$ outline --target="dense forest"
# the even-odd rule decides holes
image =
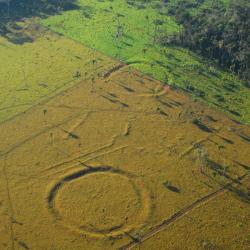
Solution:
[[[190,9],[203,1],[197,1],[196,5],[185,0],[180,2],[169,9],[169,14],[174,15],[178,23],[182,25],[183,27],[179,33],[170,39],[162,39],[161,42],[169,42],[186,47],[206,57],[217,60],[220,65],[239,75],[242,79],[246,80],[248,87],[250,86],[250,34],[250,2],[247,0],[231,0],[227,6],[219,1],[214,1],[210,8],[205,8],[193,15]]]

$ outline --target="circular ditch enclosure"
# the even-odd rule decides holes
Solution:
[[[143,184],[141,179],[124,171],[110,167],[100,167],[88,168],[74,172],[62,177],[61,180],[55,183],[50,190],[47,199],[49,209],[59,222],[68,228],[78,232],[98,237],[103,236],[117,236],[143,225],[148,217],[150,208],[150,202],[148,193]]]

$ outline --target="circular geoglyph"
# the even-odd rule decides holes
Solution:
[[[80,170],[69,174],[61,178],[61,180],[54,184],[47,197],[49,208],[55,217],[65,226],[76,231],[94,236],[116,236],[137,228],[143,225],[149,214],[150,205],[148,192],[144,187],[143,182],[137,177],[121,170],[109,167],[96,167]]]

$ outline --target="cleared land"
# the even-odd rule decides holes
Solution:
[[[239,78],[227,72],[215,67],[208,61],[199,57],[188,50],[176,47],[168,46],[162,47],[156,42],[160,37],[172,34],[182,28],[175,23],[174,19],[166,14],[171,5],[177,4],[173,1],[164,5],[161,1],[155,1],[147,3],[142,1],[126,1],[122,0],[112,1],[81,0],[77,2],[78,9],[70,11],[44,19],[40,22],[52,30],[60,33],[111,56],[123,61],[165,83],[178,86],[186,91],[194,97],[205,102],[210,105],[225,112],[232,117],[249,125],[250,119],[250,91]],[[210,5],[213,1],[205,1],[200,8]]]
[[[249,225],[245,222],[249,219],[249,205],[241,202],[236,199],[234,199],[230,193],[225,193],[204,204],[197,209],[195,209],[187,214],[180,220],[169,226],[167,230],[164,230],[144,241],[140,246],[141,249],[154,249],[154,246],[157,246],[157,249],[248,249],[250,237],[243,232],[248,229]],[[139,249],[139,244],[133,249]],[[177,233],[179,236],[177,241],[176,237]],[[235,233],[232,236],[231,230]],[[209,219],[207,216],[209,213]]]
[[[204,93],[203,100],[218,106],[238,120],[249,123],[249,90],[234,76],[208,65],[189,51],[171,47],[163,49],[156,45],[152,45],[152,35],[155,28],[151,21],[162,17],[154,6],[131,7],[118,0],[113,2],[79,1],[79,8],[44,20],[30,19],[9,26],[4,38],[0,38],[0,212],[0,249],[171,249],[248,249],[250,240],[249,230],[250,214],[249,210],[250,128],[232,119],[210,106],[191,99],[182,89],[188,90],[199,99]],[[165,17],[159,31],[164,27],[171,33],[179,28],[171,18]],[[40,22],[76,40],[75,41],[50,31],[37,23]],[[115,38],[118,21],[123,27],[122,37]],[[100,51],[87,48],[77,40]],[[150,75],[165,82],[156,81]],[[173,84],[171,88],[163,83]],[[136,68],[149,74],[145,75]]]
[[[29,108],[42,101],[47,99],[65,89],[66,89],[84,79],[91,78],[117,62],[97,52],[87,48],[78,43],[64,37],[57,35],[38,25],[33,20],[21,22],[17,26],[10,28],[8,36],[18,40],[14,43],[5,38],[0,37],[0,82],[1,86],[0,97],[0,122],[10,118],[17,114],[25,111]],[[32,41],[21,43],[23,37]]]
[[[0,218],[3,222],[0,227],[1,236],[0,249],[128,249],[142,245],[146,249],[150,249],[153,243],[158,249],[164,249],[162,241],[158,241],[158,234],[165,239],[171,237],[171,246],[178,249],[182,240],[181,235],[173,230],[182,230],[176,225],[189,225],[196,230],[197,223],[190,224],[190,220],[209,221],[211,214],[202,209],[213,210],[213,216],[227,218],[218,240],[209,228],[209,224],[205,226],[200,237],[195,238],[194,245],[209,244],[227,246],[228,242],[222,242],[231,239],[245,239],[237,243],[238,249],[248,249],[249,209],[249,154],[250,129],[231,120],[222,114],[191,100],[180,91],[164,88],[162,84],[125,65],[112,66],[98,77],[82,81],[48,101],[32,108],[25,113],[1,124],[0,146],[1,168],[0,191],[1,197]],[[243,230],[235,230],[235,223]],[[238,217],[233,216],[235,210]],[[215,224],[212,229],[218,229]],[[230,205],[230,209],[223,208]]]

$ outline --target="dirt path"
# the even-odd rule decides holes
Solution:
[[[230,182],[230,183],[215,191],[197,200],[191,204],[185,207],[174,214],[170,217],[163,221],[159,224],[154,227],[140,238],[136,239],[138,240],[133,241],[128,244],[121,247],[120,250],[128,250],[132,249],[138,245],[151,238],[155,235],[162,231],[166,229],[167,226],[173,223],[178,219],[184,216],[188,213],[192,211],[192,210],[217,197],[218,196],[223,194],[227,192],[231,186],[232,186],[233,182]],[[246,176],[245,174],[237,179],[238,181],[243,180]]]

